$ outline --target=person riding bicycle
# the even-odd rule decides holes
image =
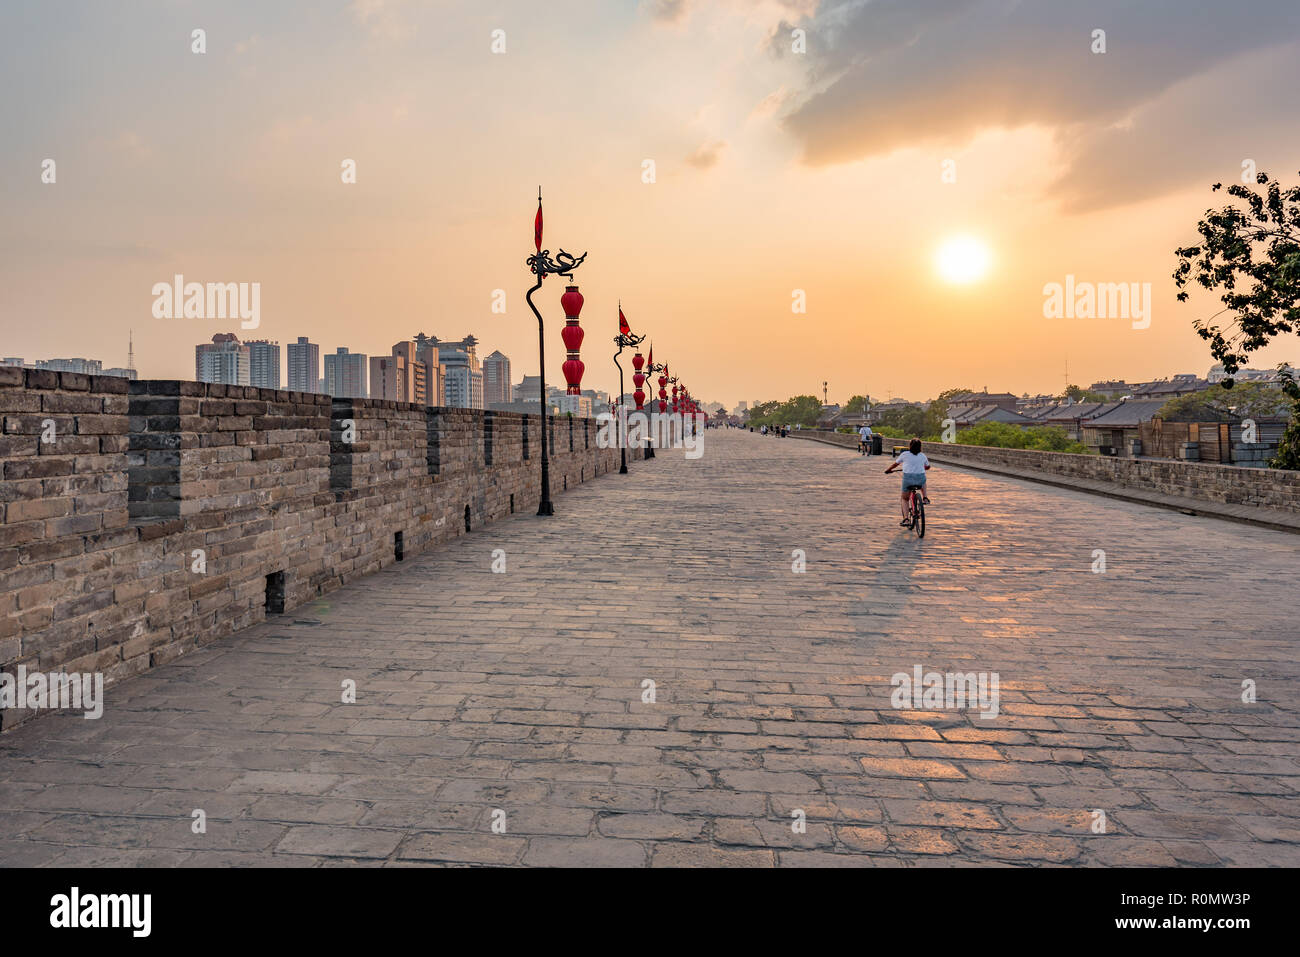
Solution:
[[[859,446],[861,454],[866,455],[871,455],[872,431],[865,423],[858,431],[860,441]]]
[[[901,467],[902,471],[902,484],[901,507],[902,517],[901,526],[906,526],[910,520],[909,511],[909,496],[912,488],[921,489],[923,503],[930,504],[925,492],[926,486],[926,473],[931,467],[929,461],[922,451],[922,444],[920,438],[913,438],[909,444],[909,449],[901,453],[890,467],[886,471],[886,475]]]

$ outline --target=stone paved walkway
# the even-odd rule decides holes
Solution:
[[[964,863],[1300,865],[1300,558],[1294,536],[945,467],[934,469],[930,533],[921,543],[896,526],[897,477],[881,475],[885,463],[821,444],[710,432],[700,461],[672,453],[560,495],[554,520],[517,515],[110,690],[103,719],[51,715],[0,738],[0,865],[250,865],[389,864],[912,866]],[[1000,674],[1000,714],[893,709],[890,675],[922,669]],[[1241,703],[1243,680],[1256,681],[1258,703]],[[357,703],[341,703],[343,681],[356,681]],[[193,810],[206,812],[207,833],[192,833]],[[506,572],[492,572],[493,550],[505,550]],[[1105,811],[1106,834],[1092,833],[1095,811]],[[1106,572],[1093,573],[1095,549],[1105,550]],[[643,682],[654,681],[655,703],[643,703]],[[805,832],[793,832],[793,811],[806,814]]]

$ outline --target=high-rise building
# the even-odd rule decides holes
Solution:
[[[346,347],[338,347],[336,354],[327,354],[324,358],[324,391],[333,397],[350,398],[364,398],[368,397],[367,378],[367,355],[358,353],[350,353]]]
[[[471,408],[485,408],[482,364],[476,354],[478,340],[471,334],[458,341],[441,341],[436,336],[415,335],[416,358],[426,365],[426,391],[430,405]]]
[[[0,366],[37,369],[53,371],[71,372],[88,375],[99,375],[126,378],[132,380],[138,379],[138,374],[131,363],[126,367],[103,368],[102,361],[80,358],[37,360],[30,366],[26,366],[22,357],[4,357],[0,362]]]
[[[235,333],[214,334],[210,344],[196,345],[196,380],[202,382],[236,385],[250,385],[250,351],[247,345],[242,344]]]
[[[415,379],[412,366],[407,362],[405,355],[398,353],[395,346],[395,354],[388,356],[375,356],[370,358],[370,398],[409,403],[415,401]]]
[[[443,342],[436,337],[426,336],[422,333],[416,336],[417,355],[423,354],[428,357],[429,380],[436,378],[436,401],[431,398],[431,404],[465,408],[485,408],[482,367],[476,352],[478,340],[471,334],[458,341]],[[432,397],[435,393],[432,382],[427,389]],[[436,377],[431,373],[436,369]]]
[[[415,357],[425,368],[425,388],[427,404],[431,406],[444,406],[444,393],[437,339],[420,333],[414,339],[416,349]]]
[[[293,391],[315,393],[321,390],[320,367],[320,348],[318,344],[311,343],[307,337],[299,336],[296,343],[287,344],[288,388]]]
[[[35,364],[36,369],[92,375],[102,374],[102,361],[82,358],[57,358],[46,360],[37,360]]]
[[[498,350],[482,361],[482,367],[484,386],[484,400],[486,404],[507,402],[511,401],[510,359]]]
[[[468,335],[459,341],[440,341],[435,337],[431,337],[430,341],[441,349],[452,349],[461,351],[475,356],[478,340],[472,335]]]
[[[404,362],[409,380],[409,390],[410,398],[402,400],[425,405],[433,404],[428,401],[428,379],[426,366],[419,356],[419,347],[414,341],[404,340],[392,346],[392,355],[399,358]],[[372,383],[372,394],[374,389]]]
[[[484,408],[483,375],[478,358],[471,352],[440,347],[439,352],[444,392],[444,403],[447,407],[458,408]]]
[[[250,359],[250,385],[261,388],[280,389],[280,347],[278,342],[267,340],[251,340],[245,343],[248,347]]]

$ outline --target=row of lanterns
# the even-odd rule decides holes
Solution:
[[[543,228],[542,196],[540,186],[534,224],[535,253],[527,257],[526,263],[537,282],[527,291],[525,299],[538,321],[539,351],[539,399],[544,410],[546,401],[544,319],[533,298],[548,275],[561,276],[571,281],[561,298],[566,320],[561,334],[567,353],[562,369],[566,384],[566,394],[571,409],[576,406],[585,366],[580,357],[581,348],[585,335],[579,319],[584,300],[577,285],[572,283],[573,274],[585,261],[587,253],[575,256],[560,248],[554,257],[542,246]],[[672,376],[666,364],[655,365],[652,348],[649,362],[637,351],[633,359],[635,389],[633,397],[637,411],[643,411],[646,394],[643,388],[648,376],[658,375],[658,412],[691,415],[701,411],[698,404],[676,376]],[[547,430],[542,428],[540,441],[539,516],[554,515],[549,479],[549,455]],[[625,347],[638,347],[645,337],[633,335],[619,306],[619,333],[615,338],[620,354]],[[623,370],[616,353],[614,360],[620,371],[620,407],[623,401]],[[620,472],[626,473],[626,450],[620,442],[621,454]],[[653,457],[653,447],[645,447],[645,457]]]
[[[658,413],[694,414],[700,411],[699,405],[677,376],[672,376],[666,364],[655,365],[651,348],[649,362],[638,349],[632,358],[634,391],[632,395],[636,411],[645,411],[646,394],[644,387],[649,374],[658,373]],[[566,349],[566,359],[561,368],[566,381],[566,394],[572,396],[581,395],[581,382],[586,367],[580,358],[580,349],[586,334],[580,325],[580,313],[585,301],[577,285],[568,285],[561,299],[566,321],[561,333]],[[625,345],[629,340],[638,344],[644,337],[633,337],[620,307],[620,334],[615,341]]]

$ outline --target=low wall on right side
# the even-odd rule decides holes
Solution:
[[[1158,459],[1134,459],[1085,454],[988,447],[924,441],[923,450],[933,461],[984,467],[994,471],[1030,471],[1052,476],[1108,483],[1120,488],[1152,492],[1218,504],[1256,506],[1300,515],[1300,472],[1294,471]],[[857,435],[814,430],[790,431],[790,437],[818,440],[857,449]],[[894,444],[904,444],[904,440],[885,438],[886,452]]]

